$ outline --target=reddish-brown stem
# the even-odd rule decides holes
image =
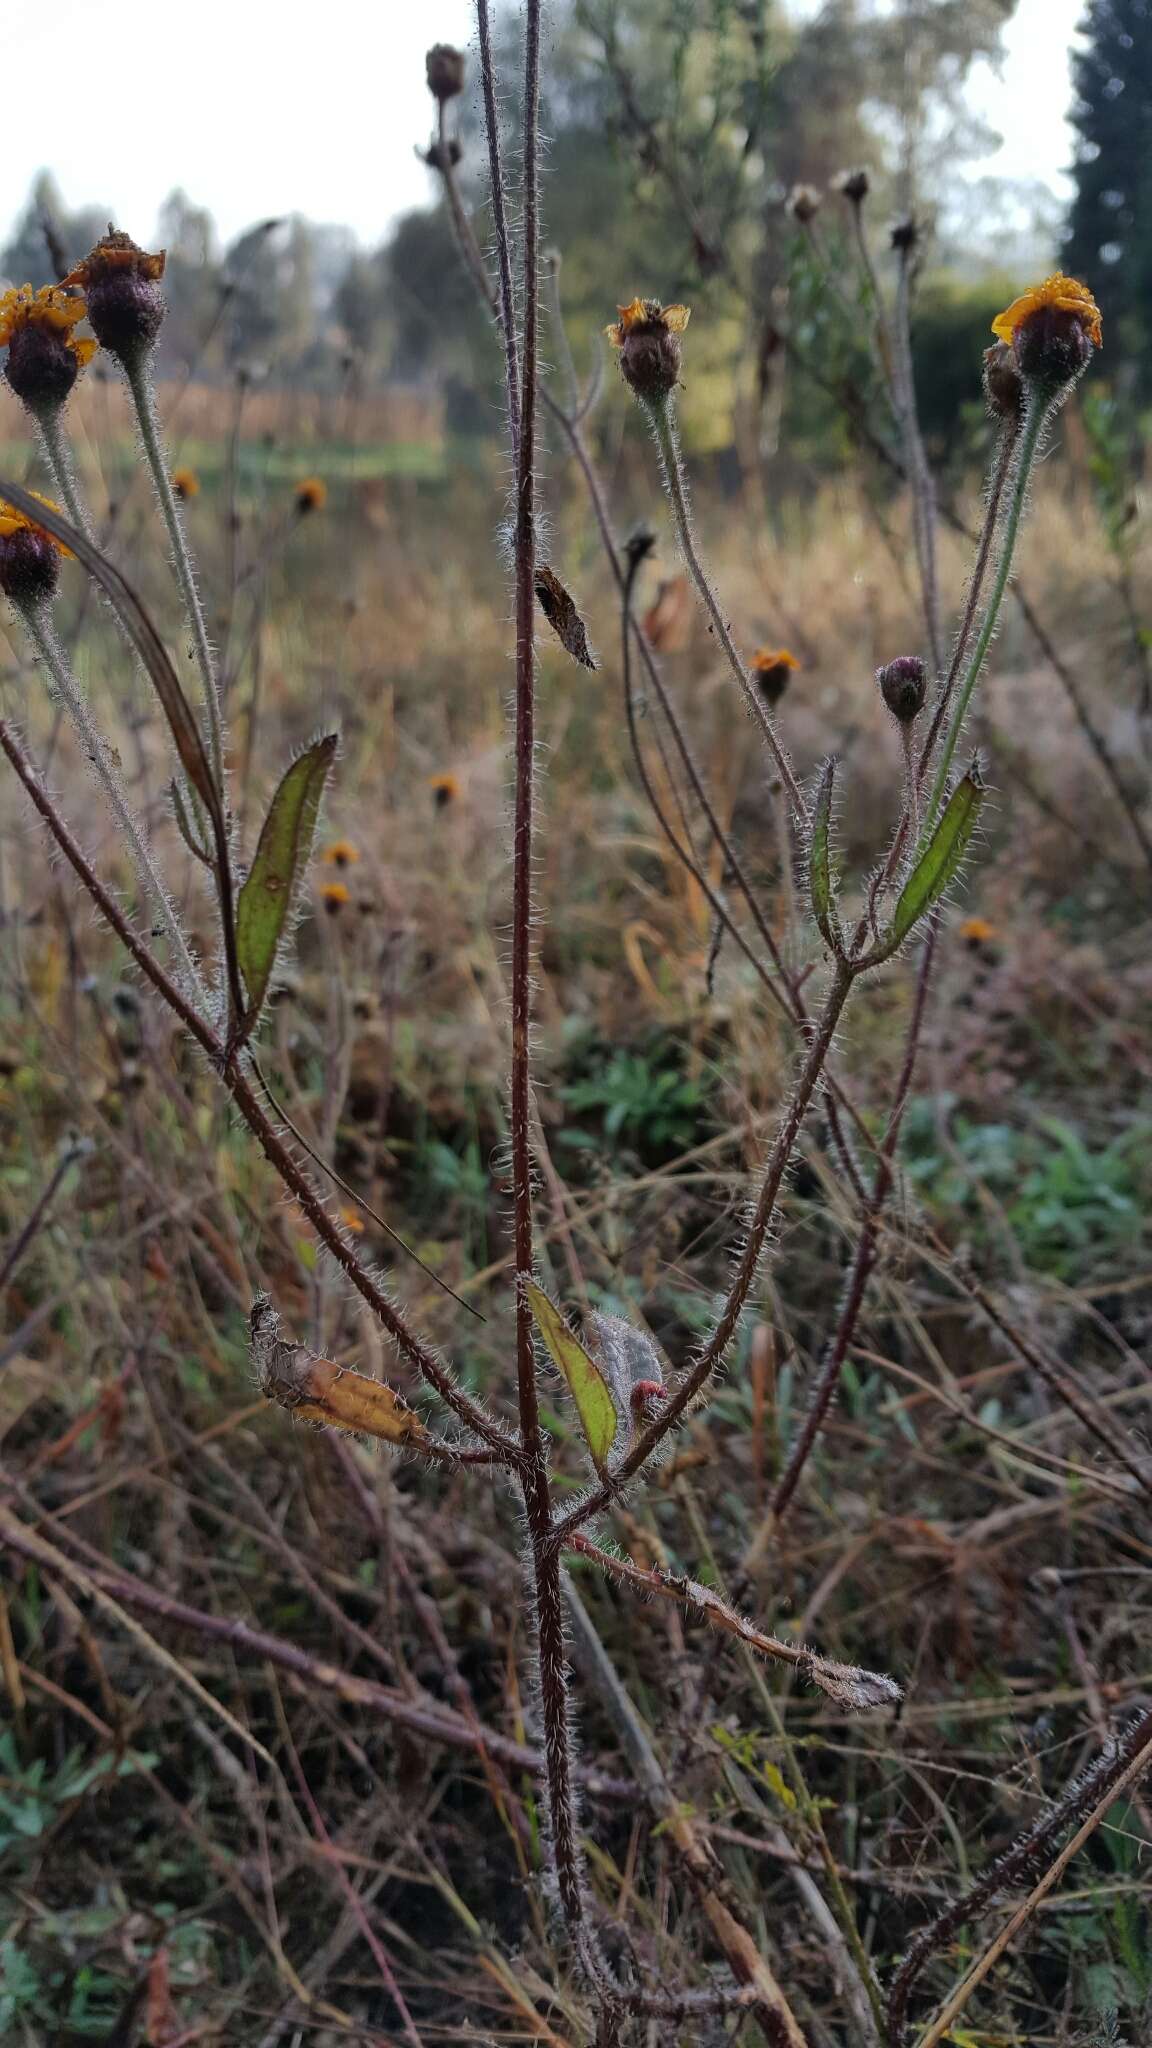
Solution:
[[[488,291],[486,295],[499,322],[504,342],[511,445],[515,452],[520,438],[520,375],[511,256],[502,161],[499,140],[499,121],[488,0],[476,0],[481,76],[490,177],[490,193],[495,233],[499,278],[499,301]],[[445,175],[453,176],[450,164]]]
[[[938,918],[933,917],[922,951],[901,1069],[878,1161],[872,1197],[862,1225],[840,1315],[802,1428],[777,1487],[771,1506],[777,1521],[784,1515],[793,1497],[831,1405],[858,1322],[876,1256],[880,1219],[895,1178],[895,1154],[911,1087],[921,1035],[938,930]]]
[[[711,1334],[694,1365],[685,1373],[655,1418],[613,1470],[609,1482],[593,1490],[555,1525],[555,1535],[564,1540],[608,1503],[620,1487],[641,1470],[694,1401],[727,1352],[752,1289],[775,1213],[780,1190],[800,1131],[823,1074],[830,1047],[854,979],[852,964],[838,961],[822,1013],[811,1029],[808,1050],[795,1088],[769,1154],[759,1192],[732,1282]]]
[[[446,1366],[414,1333],[358,1260],[306,1175],[272,1124],[240,1064],[186,1000],[132,928],[60,816],[10,727],[0,720],[0,745],[39,815],[103,917],[149,981],[206,1054],[269,1161],[301,1207],[322,1242],[393,1339],[397,1349],[464,1423],[507,1463],[519,1463],[519,1448],[456,1384]],[[434,1459],[454,1458],[452,1447],[432,1438]]]

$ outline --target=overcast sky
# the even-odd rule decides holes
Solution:
[[[37,170],[51,168],[69,206],[97,202],[141,240],[150,239],[161,200],[177,185],[213,213],[225,241],[260,218],[298,211],[317,221],[347,223],[367,246],[380,242],[396,215],[432,198],[432,180],[412,152],[427,136],[431,104],[423,88],[423,53],[434,39],[467,44],[472,32],[472,0],[242,0],[197,0],[193,7],[147,0],[55,0],[8,10],[5,40],[4,187],[0,199],[0,238],[6,236]],[[971,103],[1005,138],[1003,148],[969,173],[1043,179],[1060,191],[1071,144],[1062,117],[1070,96],[1067,52],[1085,0],[1021,0],[1005,38],[1008,55],[999,81],[985,64],[972,75]],[[793,0],[796,12],[814,12],[820,0]]]

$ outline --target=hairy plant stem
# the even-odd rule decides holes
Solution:
[[[1018,414],[1005,424],[999,439],[988,488],[984,519],[981,528],[976,557],[966,592],[964,608],[947,673],[940,688],[927,735],[922,749],[916,777],[917,791],[922,784],[953,695],[975,626],[987,571],[999,523],[1004,493],[1018,443],[1021,421]],[[915,818],[913,828],[918,835],[920,822]]]
[[[930,797],[925,808],[921,846],[934,824],[946,788],[955,752],[967,715],[968,709],[998,622],[1003,599],[1008,586],[1020,524],[1026,502],[1032,468],[1051,405],[1051,396],[1032,387],[1028,393],[1025,415],[1016,448],[1014,478],[1002,534],[1000,557],[979,634],[957,693],[955,708],[940,750]]]
[[[523,1283],[534,1275],[531,1043],[532,1015],[532,885],[535,719],[536,428],[539,306],[539,99],[542,0],[526,0],[523,99],[522,323],[518,420],[510,405],[509,427],[515,470],[513,598],[515,633],[513,888],[510,1121],[516,1297],[516,1365],[521,1457],[519,1470],[528,1531],[535,1606],[537,1660],[546,1757],[551,1847],[562,1917],[583,1967],[602,1989],[605,1972],[585,1916],[583,1863],[572,1769],[570,1715],[559,1545],[553,1533],[546,1443],[540,1421],[533,1319]],[[486,114],[495,119],[495,85],[488,50]],[[511,250],[500,253],[500,275],[511,274]],[[489,150],[499,160],[499,138],[491,128]],[[496,233],[507,245],[507,222],[502,219]]]
[[[642,402],[652,428],[685,562],[750,714],[765,740],[780,775],[798,823],[805,827],[809,821],[807,804],[775,725],[751,682],[700,557],[694,539],[687,484],[680,454],[671,399],[660,402]]]
[[[499,119],[488,0],[476,0],[481,77],[490,178],[490,193],[495,233],[499,280],[499,299],[492,293],[484,274],[485,295],[500,325],[504,346],[511,443],[518,446],[520,426],[520,375],[510,237],[508,231],[506,198],[500,142]],[[468,237],[472,233],[465,219]],[[447,175],[454,176],[450,164]]]
[[[204,610],[197,589],[195,572],[172,482],[147,354],[143,352],[124,361],[125,376],[135,411],[143,449],[167,531],[175,574],[190,630],[204,698],[209,754],[218,790],[223,790],[224,738],[223,717],[218,677],[211,649]]]
[[[825,1064],[857,971],[850,961],[837,961],[822,1013],[809,1027],[808,1049],[795,1087],[774,1139],[733,1278],[712,1330],[697,1359],[674,1386],[658,1414],[613,1469],[609,1481],[586,1495],[554,1527],[555,1536],[564,1539],[607,1505],[621,1486],[641,1471],[673,1427],[689,1409],[727,1353],[755,1281],[781,1189],[803,1123],[823,1077]]]
[[[89,539],[94,539],[87,511],[79,491],[68,444],[62,429],[62,406],[44,406],[34,413],[46,461],[69,516],[78,529]]]
[[[230,1054],[228,1048],[177,987],[140,938],[70,832],[11,728],[0,720],[0,746],[57,845],[102,916],[148,980],[205,1053],[268,1160],[308,1218],[316,1234],[391,1337],[397,1350],[461,1421],[507,1465],[518,1470],[521,1460],[519,1448],[460,1387],[440,1359],[410,1329],[402,1316],[365,1268],[268,1116],[238,1057]],[[458,1462],[453,1446],[433,1440],[432,1456],[439,1462]]]
[[[17,607],[29,638],[54,690],[69,715],[84,754],[122,832],[145,899],[160,919],[181,985],[202,1016],[210,1014],[211,1001],[172,904],[111,757],[111,748],[97,725],[84,692],[71,672],[45,606],[32,603]]]
[[[808,1412],[772,1499],[772,1511],[777,1523],[786,1513],[833,1401],[860,1316],[877,1252],[880,1221],[895,1179],[897,1146],[912,1083],[923,1023],[939,925],[938,916],[933,915],[922,951],[902,1064],[880,1152],[870,1204],[863,1220],[838,1322],[810,1402]]]
[[[925,621],[934,671],[938,673],[943,663],[936,551],[936,517],[935,494],[919,424],[912,357],[910,323],[911,249],[903,246],[898,253],[898,274],[894,331],[894,387],[912,497],[914,535],[920,574]]]

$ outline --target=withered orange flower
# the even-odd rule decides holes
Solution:
[[[657,329],[676,335],[682,333],[688,324],[691,309],[681,304],[663,307],[658,300],[644,300],[636,296],[630,304],[618,306],[619,320],[608,325],[604,331],[615,348],[622,349],[629,336],[644,328]]]
[[[456,776],[450,773],[441,773],[429,777],[428,785],[437,808],[443,808],[455,801],[460,795],[460,785]]]
[[[343,882],[335,881],[323,884],[319,893],[326,910],[331,914],[336,914],[351,902],[351,892]]]
[[[65,402],[79,375],[96,353],[98,344],[92,337],[78,337],[72,330],[87,314],[85,299],[52,285],[35,290],[28,284],[0,294],[0,346],[8,346],[9,353],[4,375],[15,394],[34,411],[44,407],[54,410]]]
[[[5,500],[0,499],[0,539],[8,539],[20,533],[32,533],[38,535],[61,555],[71,558],[73,552],[46,529]],[[64,516],[59,506],[51,499],[38,492],[30,491],[29,495],[53,512]]]
[[[1102,348],[1102,324],[1100,311],[1089,289],[1079,281],[1059,273],[1028,289],[992,322],[992,331],[999,339],[1011,345],[1018,330],[1035,314],[1047,310],[1070,315],[1079,320],[1093,347]]]
[[[180,467],[173,472],[171,482],[177,497],[184,501],[192,500],[199,495],[201,486],[197,473],[192,468]]]
[[[328,490],[323,480],[316,477],[306,477],[298,483],[295,490],[295,502],[297,511],[302,515],[322,510],[327,502]]]
[[[329,844],[324,850],[322,857],[324,862],[342,869],[359,861],[360,855],[358,847],[352,842],[346,839],[340,839]]]
[[[801,667],[801,663],[787,648],[775,649],[761,646],[752,657],[751,671],[764,697],[773,706],[780,701],[788,687],[793,673]]]
[[[139,363],[153,345],[167,311],[159,283],[165,268],[166,252],[146,252],[125,233],[112,228],[62,282],[66,286],[81,285],[86,293],[89,319],[100,344],[129,368]]]
[[[95,283],[101,283],[117,272],[127,271],[149,282],[156,282],[163,276],[166,263],[166,252],[145,252],[125,232],[110,229],[87,256],[61,281],[64,286],[80,286],[86,289]]]
[[[968,944],[974,946],[988,945],[998,937],[997,928],[989,921],[977,915],[973,915],[963,920],[959,928],[960,937]]]

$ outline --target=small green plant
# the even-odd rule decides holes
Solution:
[[[612,1148],[623,1145],[655,1164],[688,1150],[699,1141],[707,1107],[706,1076],[684,1074],[677,1050],[663,1045],[648,1051],[617,1051],[585,1077],[563,1087],[562,1098],[570,1111],[579,1116],[599,1114],[599,1133],[566,1125],[562,1135],[565,1145],[591,1147],[604,1140]]]

